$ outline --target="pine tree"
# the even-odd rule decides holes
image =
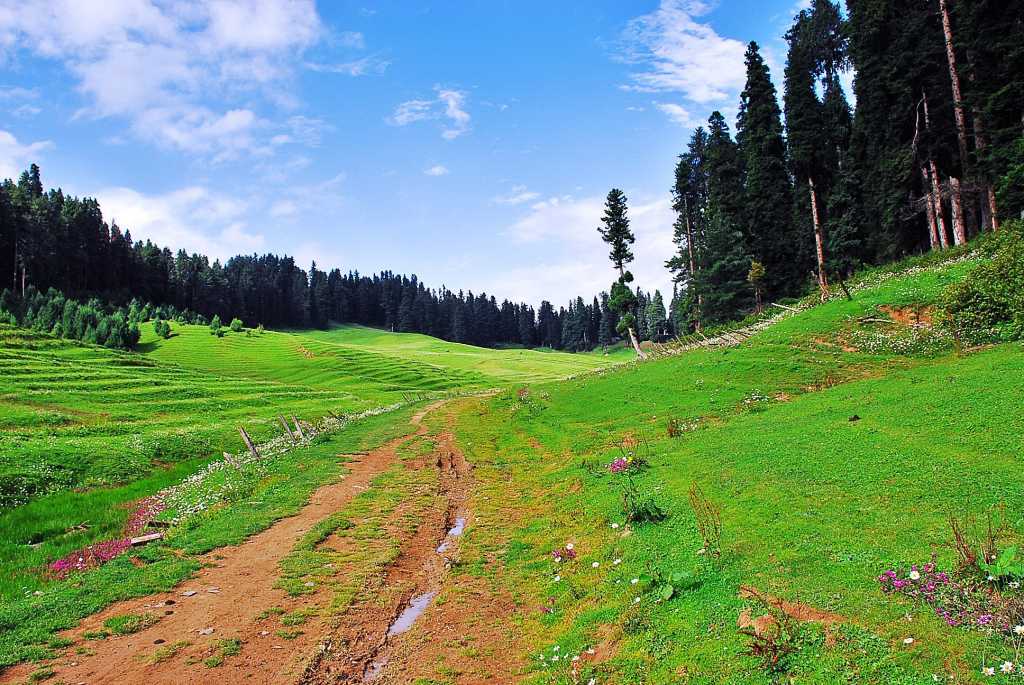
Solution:
[[[642,359],[647,357],[640,348],[635,330],[636,320],[635,312],[636,298],[628,284],[634,280],[632,274],[625,270],[625,265],[634,260],[630,247],[636,240],[630,229],[627,211],[627,199],[621,190],[613,188],[607,195],[603,225],[597,229],[602,238],[611,248],[609,257],[619,274],[619,279],[612,287],[609,305],[619,316],[618,331],[627,333],[638,357]]]
[[[663,341],[668,332],[668,323],[667,314],[664,303],[663,297],[659,290],[655,290],[653,297],[647,305],[645,315],[646,313],[648,335],[650,340],[657,342]]]
[[[776,91],[756,43],[751,42],[746,53],[747,80],[741,98],[736,137],[739,153],[744,165],[744,207],[743,230],[750,250],[766,271],[763,287],[768,296],[790,295],[798,291],[805,271],[801,241],[792,224],[791,188],[787,164],[782,122]]]
[[[705,245],[702,260],[694,286],[695,292],[703,297],[702,316],[707,323],[718,323],[737,318],[749,303],[749,286],[747,279],[751,260],[749,255],[744,249],[743,233],[721,212],[714,205],[710,210]]]

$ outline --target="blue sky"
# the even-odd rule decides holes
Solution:
[[[613,275],[597,231],[604,194],[615,185],[627,191],[637,236],[635,273],[642,288],[671,289],[662,262],[672,253],[670,195],[675,160],[692,132],[717,107],[733,118],[742,86],[745,43],[760,42],[779,85],[785,55],[781,37],[797,7],[795,0],[503,1],[121,0],[52,0],[45,4],[0,0],[0,174],[10,177],[32,160],[42,165],[45,184],[100,198],[106,216],[141,238],[218,257],[265,251],[294,254],[305,268],[314,258],[321,267],[415,273],[425,282],[537,303],[544,297],[561,304],[576,293],[588,296],[608,287]]]

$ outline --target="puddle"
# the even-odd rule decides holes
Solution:
[[[381,661],[375,661],[365,670],[363,677],[363,682],[371,682],[377,679],[381,674],[387,663],[386,659]]]
[[[409,630],[417,619],[427,607],[432,599],[436,596],[437,592],[432,590],[415,597],[410,601],[409,606],[404,609],[388,630],[389,637],[401,634]]]
[[[463,532],[466,524],[466,516],[461,516],[456,518],[455,525],[448,531],[445,541],[436,549],[437,553],[441,554],[445,553],[450,545],[451,539],[452,538],[460,536]]]

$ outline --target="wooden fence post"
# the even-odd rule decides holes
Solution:
[[[306,440],[306,437],[299,421],[293,414],[292,419],[295,425],[296,430],[302,440]]]
[[[243,440],[249,449],[252,454],[255,458],[259,458],[259,454],[256,447],[249,436],[244,427],[239,427],[238,429],[240,433]]]
[[[295,443],[296,439],[283,415],[279,415],[279,420],[284,429],[293,443]]]

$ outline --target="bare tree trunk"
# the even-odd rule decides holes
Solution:
[[[933,159],[929,159],[929,163],[931,175],[932,194],[940,245],[944,249],[949,246],[948,236],[946,232],[941,189],[939,182],[939,175],[937,165]]]
[[[639,359],[647,359],[646,354],[641,349],[633,328],[630,325],[627,329],[630,341]],[[625,272],[624,267],[620,266],[620,279],[623,279],[623,285],[625,285],[624,278]]]
[[[684,197],[684,211],[686,215],[686,219],[687,243],[690,269],[691,281],[695,278],[696,272],[696,268],[695,255],[693,247],[693,232],[688,207],[688,199]],[[698,294],[697,301],[697,317],[695,323],[695,327],[697,331],[701,331],[701,316],[703,297]]]
[[[817,259],[818,275],[818,280],[822,301],[826,300],[829,294],[828,282],[826,272],[824,238],[824,231],[821,220],[819,210],[816,189],[813,177],[808,176],[808,181],[810,197],[812,218],[814,227]]]
[[[953,41],[952,29],[947,0],[939,0],[948,65],[950,74],[955,118],[958,141],[958,148],[961,166],[961,174],[966,175],[968,166],[967,133],[962,94]],[[954,242],[959,245],[966,241],[966,231],[962,206],[961,186],[959,179],[951,179],[951,196]]]
[[[982,201],[983,223],[993,231],[999,228],[996,199],[994,188],[990,180],[984,179],[984,197]],[[976,107],[972,109],[973,125],[976,151],[980,153],[989,146],[983,114]]]
[[[950,177],[951,195],[951,214],[953,226],[953,237],[955,245],[962,245],[967,241],[964,217],[960,179],[955,177]]]
[[[922,165],[920,169],[923,181],[924,194],[923,198],[929,227],[930,246],[933,251],[939,248],[939,242],[938,231],[930,187],[930,179],[926,166]]]

